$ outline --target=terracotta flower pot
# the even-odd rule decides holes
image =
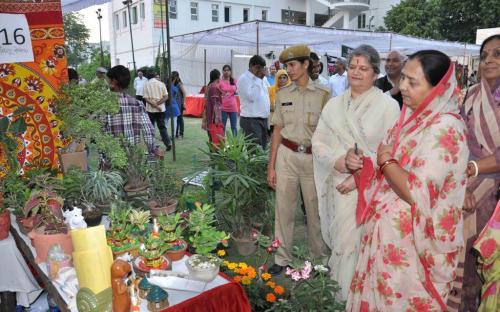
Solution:
[[[178,201],[173,199],[171,200],[170,200],[166,206],[162,206],[158,205],[155,201],[151,201],[150,203],[151,213],[153,216],[157,216],[166,215],[172,214],[176,212]]]
[[[149,186],[146,182],[142,185],[135,186],[133,185],[125,184],[123,188],[126,193],[127,197],[146,197],[148,194],[148,190]]]
[[[16,220],[22,233],[27,236],[33,229],[36,224],[38,224],[40,217],[39,215],[29,217],[25,218],[16,218]]]
[[[45,234],[40,232],[35,229],[31,231],[28,235],[32,240],[32,244],[36,251],[36,257],[35,261],[38,263],[45,262],[47,257],[48,250],[52,245],[57,244],[61,245],[65,253],[71,256],[73,251],[72,241],[71,237],[69,233],[65,234],[61,233],[57,234]]]
[[[64,153],[60,154],[60,159],[62,168],[64,172],[67,172],[67,170],[74,166],[79,167],[82,171],[86,171],[88,166],[87,155],[87,151],[80,151],[82,152],[78,152]]]
[[[184,256],[186,252],[187,247],[187,243],[183,240],[182,240],[178,242],[178,247],[175,249],[167,250],[165,254],[173,261],[177,261],[181,260]]]
[[[246,237],[240,238],[236,237],[232,237],[232,238],[235,243],[236,248],[239,254],[243,256],[248,256],[253,254],[256,252],[257,248],[256,240],[250,237]]]
[[[0,213],[0,240],[2,240],[8,237],[10,228],[10,211],[8,210],[6,210],[2,213]]]

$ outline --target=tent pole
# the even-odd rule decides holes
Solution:
[[[392,49],[392,33],[390,33],[390,37],[389,48],[389,53]]]
[[[207,84],[207,70],[206,53],[206,49],[204,49],[204,86],[208,85]]]
[[[233,54],[234,52],[232,48],[230,52],[231,53],[230,64],[232,70],[233,67]]]
[[[171,74],[171,58],[170,37],[169,14],[169,7],[168,2],[166,6],[165,12],[166,20],[167,52],[167,90],[169,91],[169,95],[167,100],[167,104],[170,109],[170,118],[172,141],[172,153],[173,161],[176,161],[176,152],[175,137],[174,120],[173,112],[172,97]]]
[[[257,20],[256,25],[257,28],[256,29],[256,54],[259,55],[259,23]]]

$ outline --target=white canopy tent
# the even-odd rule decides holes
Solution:
[[[62,11],[63,13],[67,13],[81,10],[94,5],[97,5],[109,2],[112,0],[61,0]]]
[[[266,61],[268,64],[274,60],[285,47],[298,44],[305,44],[320,55],[341,56],[341,45],[354,48],[362,44],[370,44],[382,54],[386,53],[392,50],[398,50],[406,54],[410,54],[418,50],[427,49],[437,49],[454,58],[475,56],[479,55],[479,46],[472,44],[425,39],[386,32],[378,32],[347,30],[284,24],[272,22],[252,21],[193,33],[175,36],[171,38],[172,44],[172,68],[179,72],[185,84],[191,92],[196,92],[208,79],[208,73],[215,68],[221,71],[224,64],[231,64],[233,68],[233,75],[236,79],[247,67],[249,55],[258,54],[267,57]]]

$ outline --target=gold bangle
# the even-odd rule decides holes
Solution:
[[[399,162],[395,159],[393,157],[392,159],[386,160],[379,168],[380,173],[383,174],[383,171],[385,167],[391,164],[397,163],[396,164]]]

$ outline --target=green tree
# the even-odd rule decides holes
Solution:
[[[97,68],[101,66],[100,48],[92,48],[89,53],[90,55],[90,62],[81,64],[78,68],[78,72],[80,76],[84,77],[88,82],[95,78],[95,72]],[[109,51],[105,50],[103,52],[103,67],[110,69],[111,65],[111,60]]]
[[[475,42],[477,28],[484,28],[497,27],[500,14],[500,5],[498,5],[498,0],[403,0],[397,5],[392,7],[387,13],[384,19],[385,24],[388,30],[397,33],[435,39],[444,39],[452,41]]]
[[[82,16],[77,13],[70,13],[63,15],[63,19],[65,36],[67,56],[68,60],[68,64],[76,68],[82,63],[87,60],[88,54],[88,42],[90,35],[90,31],[85,25],[82,21]]]
[[[435,39],[443,39],[439,26],[441,18],[439,14],[438,15],[440,0],[402,0],[399,5],[394,6],[389,10],[384,18],[385,25],[389,31],[402,34]]]

